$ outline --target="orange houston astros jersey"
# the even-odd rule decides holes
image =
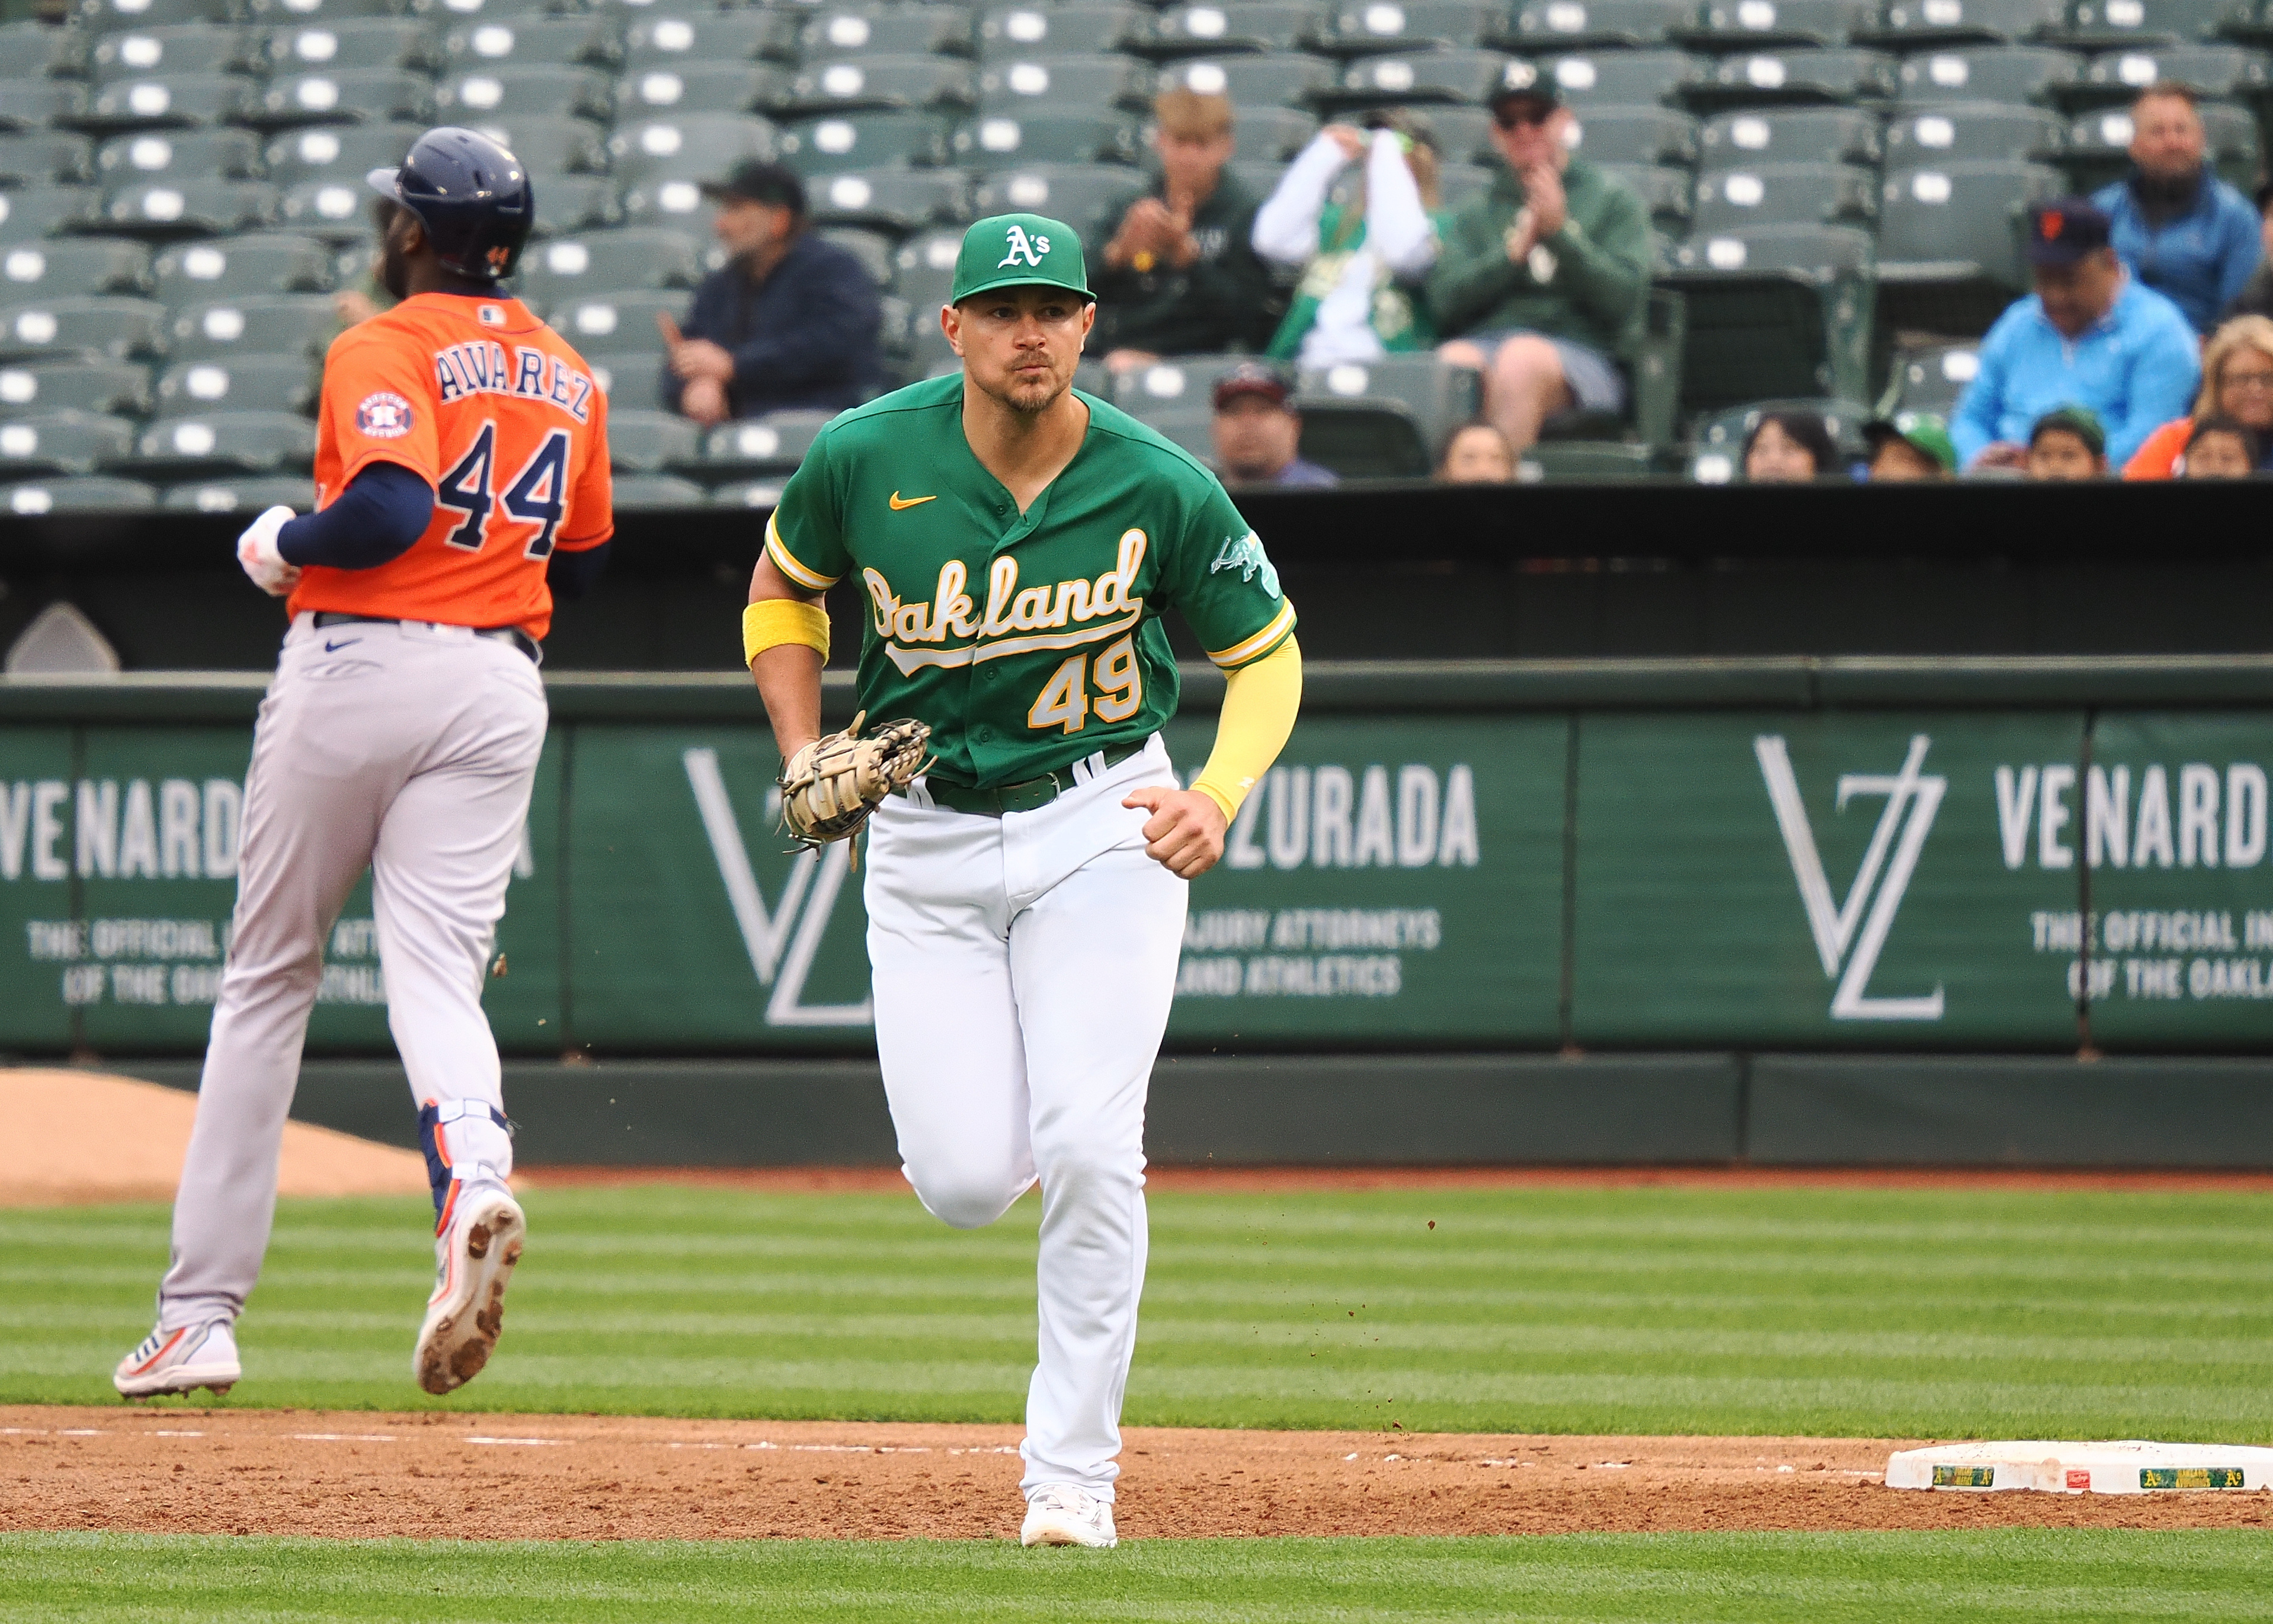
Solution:
[[[516,300],[427,292],[349,329],[333,342],[325,363],[314,470],[318,507],[328,506],[368,463],[391,461],[419,474],[437,492],[430,526],[408,552],[374,569],[307,566],[288,604],[290,611],[325,610],[484,627],[516,626],[540,639],[549,630],[551,600],[544,575],[551,550],[597,547],[613,534],[605,400],[581,355]]]

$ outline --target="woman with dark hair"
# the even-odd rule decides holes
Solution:
[[[1782,410],[1763,413],[1746,438],[1741,460],[1745,483],[1803,483],[1840,472],[1840,456],[1822,417],[1810,412]]]

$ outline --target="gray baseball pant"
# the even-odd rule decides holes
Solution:
[[[244,805],[237,904],[174,1216],[171,1263],[161,1288],[159,1324],[167,1330],[239,1314],[255,1283],[273,1226],[280,1148],[330,930],[357,879],[370,867],[389,1023],[417,1106],[474,1100],[502,1111],[499,1058],[479,999],[548,722],[544,690],[534,663],[514,646],[457,626],[354,622],[318,630],[304,612],[295,620],[259,717]],[[454,1159],[484,1162],[501,1177],[512,1167],[507,1134],[479,1110],[450,1125]]]

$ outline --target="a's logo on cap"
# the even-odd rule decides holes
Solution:
[[[1022,263],[1039,269],[1044,258],[1049,251],[1049,239],[1045,236],[1037,235],[1031,239],[1022,227],[1012,223],[1008,228],[1006,239],[1008,251],[996,268],[1009,267]]]
[[[400,395],[390,392],[379,392],[367,396],[356,408],[356,421],[358,431],[367,437],[383,439],[401,438],[410,431],[413,423],[413,412],[410,404]]]

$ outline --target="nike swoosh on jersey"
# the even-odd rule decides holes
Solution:
[[[326,640],[323,650],[327,653],[334,652],[361,641],[361,638],[351,638],[334,642]]]
[[[935,495],[904,499],[896,490],[889,498],[890,508],[894,511],[902,511],[936,499]]]

